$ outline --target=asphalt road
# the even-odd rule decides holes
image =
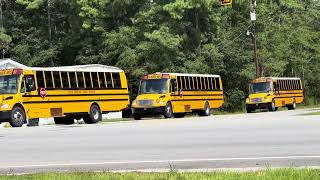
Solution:
[[[224,115],[205,117],[192,117],[180,119],[159,119],[125,122],[106,123],[91,125],[55,126],[0,129],[0,173],[24,173],[48,171],[71,171],[146,170],[167,170],[171,168],[188,170],[195,169],[248,168],[320,166],[320,116],[303,116],[299,114],[315,111],[320,111],[320,109],[307,110],[285,111],[232,115]]]

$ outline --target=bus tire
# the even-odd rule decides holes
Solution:
[[[90,109],[90,113],[83,118],[84,122],[87,124],[94,124],[102,120],[102,114],[98,105],[94,104],[92,105],[91,105]]]
[[[170,102],[169,101],[165,107],[164,112],[164,118],[172,118],[173,116],[172,106]]]
[[[251,113],[255,111],[255,109],[249,108],[246,109],[247,113]]]
[[[142,119],[141,115],[137,114],[133,114],[134,121],[135,120],[141,120]]]
[[[294,99],[292,104],[290,105],[288,105],[288,110],[295,110],[296,108],[296,103],[295,99]]]
[[[270,112],[272,112],[276,111],[275,102],[273,99],[272,102],[269,104],[269,108],[268,108]]]
[[[174,118],[181,118],[185,117],[186,113],[175,113],[173,114]]]
[[[11,116],[9,122],[9,124],[13,127],[22,127],[22,126],[26,121],[26,115],[24,109],[20,106],[14,106],[14,107],[11,112]]]
[[[204,107],[205,108],[198,113],[200,117],[201,116],[209,116],[210,114],[210,106],[208,102],[206,100]]]

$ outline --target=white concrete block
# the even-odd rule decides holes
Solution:
[[[102,117],[104,119],[119,119],[120,118],[121,120],[122,116],[122,112],[111,112],[113,113],[103,114]]]
[[[39,126],[47,125],[51,125],[54,124],[54,118],[40,118],[39,121]]]

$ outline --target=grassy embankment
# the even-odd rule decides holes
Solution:
[[[129,173],[89,173],[91,172],[85,173],[45,173],[25,175],[4,175],[0,176],[0,180],[65,180],[190,180],[216,180],[257,180],[261,179],[266,180],[302,180],[300,179],[309,180],[316,180],[320,179],[320,169],[279,169],[277,170],[270,170],[250,172],[215,172],[193,173],[180,173],[175,171],[166,173],[141,173],[137,172]]]

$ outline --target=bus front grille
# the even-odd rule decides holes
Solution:
[[[252,97],[251,102],[257,103],[262,102],[262,98],[253,98]]]
[[[138,105],[141,106],[153,106],[154,103],[153,100],[138,100]]]

